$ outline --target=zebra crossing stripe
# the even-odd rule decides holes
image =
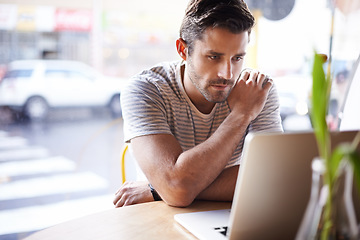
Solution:
[[[20,200],[29,198],[39,199],[42,197],[61,194],[89,192],[89,191],[106,189],[108,186],[108,181],[92,172],[76,172],[76,163],[62,156],[57,156],[49,157],[49,152],[46,148],[35,146],[29,146],[26,139],[19,137],[10,137],[7,132],[0,131],[0,204],[4,201]],[[22,232],[27,232],[40,230],[57,224],[66,221],[113,208],[113,194],[101,196],[90,197],[48,204],[0,210],[0,235],[11,234]],[[45,176],[40,174],[49,174]]]
[[[76,168],[76,163],[62,156],[56,156],[54,157],[28,160],[24,160],[13,162],[5,162],[0,165],[0,178],[3,177],[24,176],[28,175],[48,173],[54,173],[70,171],[74,171]]]
[[[35,206],[1,211],[0,218],[0,235],[23,232],[37,231],[57,224],[94,213],[107,210],[114,208],[112,202],[114,195],[110,194],[108,195],[100,196],[75,200],[65,201],[59,203]]]
[[[106,180],[91,172],[74,172],[76,173],[64,174],[60,174],[52,176],[40,177],[28,179],[7,182],[0,184],[0,200],[9,200],[44,196],[48,195],[66,193],[87,191],[90,190],[103,189],[107,188],[108,184]]]
[[[8,133],[4,131],[0,130],[0,138],[7,137],[8,135]]]
[[[14,149],[2,151],[0,151],[0,162],[17,160],[37,158],[48,157],[49,153],[49,152],[46,148],[33,146],[35,147],[30,147],[18,149]]]
[[[20,147],[22,147],[26,146],[27,142],[28,141],[24,138],[20,137],[9,137],[5,138],[0,138],[0,149]]]

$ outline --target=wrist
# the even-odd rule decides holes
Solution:
[[[232,111],[231,113],[230,111],[229,117],[228,115],[229,120],[233,126],[238,126],[238,127],[242,126],[246,126],[246,127],[250,124],[252,120],[250,116],[240,111],[241,112]]]
[[[148,185],[149,187],[154,200],[155,201],[161,201],[162,199],[150,183]]]

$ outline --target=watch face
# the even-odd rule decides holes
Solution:
[[[247,2],[250,9],[257,9],[261,10],[263,16],[267,19],[277,21],[275,20],[280,20],[284,18],[289,15],[289,14],[292,10],[295,4],[295,0],[249,0],[245,2]]]

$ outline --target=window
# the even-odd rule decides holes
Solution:
[[[13,70],[6,72],[6,73],[4,77],[5,78],[26,78],[31,77],[31,76],[33,72],[33,70],[31,69],[26,69],[22,70]]]
[[[67,71],[61,70],[46,70],[45,73],[45,77],[48,78],[65,78],[69,76],[67,75],[69,75]]]
[[[123,144],[123,123],[119,101],[122,88],[133,75],[160,62],[180,60],[175,45],[184,11],[189,0],[172,1],[166,0],[111,1],[107,0],[81,1],[48,1],[44,6],[35,0],[9,0],[0,2],[0,80],[5,72],[5,78],[33,78],[18,85],[0,82],[0,237],[19,239],[39,230],[66,220],[113,207],[112,196],[121,183],[120,161]],[[279,92],[284,131],[295,131],[312,130],[309,115],[309,101],[311,85],[311,63],[314,49],[329,56],[331,47],[331,69],[334,79],[329,116],[329,125],[336,129],[341,117],[341,107],[345,98],[352,69],[360,53],[360,8],[357,0],[338,0],[334,12],[330,0],[292,0],[278,1],[246,0],[256,19],[245,60],[246,67],[257,68],[272,76]],[[29,61],[17,69],[6,72],[15,60]],[[37,59],[41,61],[62,60],[49,68],[41,64],[37,65]],[[39,81],[43,79],[64,79],[60,84],[53,83],[46,85]],[[86,79],[79,84],[69,77]],[[334,19],[333,32],[330,26]],[[130,178],[136,173],[130,172]]]

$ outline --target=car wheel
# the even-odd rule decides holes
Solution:
[[[113,117],[120,117],[122,116],[122,112],[120,102],[120,95],[118,94],[114,96],[113,96],[109,104],[109,106],[111,113]]]
[[[31,97],[26,103],[24,109],[24,114],[31,120],[42,120],[47,116],[49,107],[45,99],[41,97]]]

